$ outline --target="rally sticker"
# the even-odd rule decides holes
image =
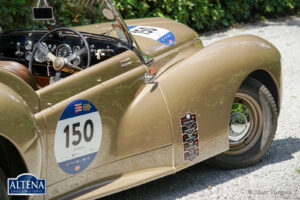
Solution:
[[[130,31],[133,35],[135,35],[145,37],[155,40],[164,44],[168,46],[174,46],[175,42],[175,37],[173,33],[166,29],[162,28],[146,26],[130,26],[128,27]]]
[[[123,68],[125,68],[127,66],[132,64],[133,63],[130,58],[125,58],[127,59],[121,59],[120,61],[122,69]]]
[[[76,174],[83,171],[91,164],[100,148],[102,136],[102,125],[100,115],[97,109],[93,104],[86,100],[76,100],[71,103],[66,107],[61,116],[58,122],[56,129],[54,143],[54,148],[56,160],[61,169],[65,172],[69,174]]]
[[[196,114],[187,113],[185,116],[181,117],[180,121],[181,123],[181,127],[183,140],[184,156],[184,160],[188,160],[192,161],[196,158],[195,157],[199,156],[199,138],[198,129],[197,118]]]
[[[185,152],[184,155],[184,159],[187,160],[193,161],[197,155],[198,157],[199,155],[199,149],[194,149],[191,151]]]

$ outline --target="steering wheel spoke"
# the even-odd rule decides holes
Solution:
[[[47,56],[53,63],[57,57],[53,54],[50,52],[47,54]]]
[[[83,48],[82,48],[78,50],[76,50],[73,54],[66,58],[67,62],[71,62],[72,61],[79,56],[80,56],[87,51],[85,47]]]
[[[69,62],[65,62],[65,66],[70,69],[80,71],[84,70],[83,69]]]

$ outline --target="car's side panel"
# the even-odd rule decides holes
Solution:
[[[170,147],[172,143],[169,119],[165,103],[159,90],[145,84],[144,76],[146,72],[146,66],[132,67],[120,74],[121,69],[120,59],[124,59],[124,54],[123,57],[112,58],[110,61],[92,67],[80,73],[81,76],[74,75],[53,85],[55,89],[51,86],[38,92],[41,96],[41,100],[43,109],[41,114],[45,115],[47,131],[47,181],[48,187],[47,194],[47,198],[53,198],[64,194],[70,190],[89,185],[96,182],[100,183],[111,179],[124,173],[152,167],[169,166],[172,170],[172,152]],[[57,124],[65,108],[72,102],[79,99],[85,99],[95,105],[101,117],[102,125],[102,139],[100,148],[94,160],[86,170],[75,175],[68,174],[61,170],[56,160],[54,148],[54,143]],[[161,151],[159,156],[149,157],[150,162],[146,163],[140,158],[143,153],[154,151],[154,150]],[[130,57],[131,60],[138,59],[132,51],[131,55],[128,51],[125,55]],[[133,163],[125,167],[121,164],[127,159]],[[105,171],[110,167],[120,166],[118,170]],[[113,76],[105,70],[115,70],[116,76]],[[96,81],[101,78],[103,82],[99,83]]]
[[[134,127],[126,124],[138,121],[147,116],[142,116],[138,114],[131,116],[131,107],[135,105],[142,106],[139,102],[133,101],[135,94],[131,92],[138,89],[139,82],[135,82],[137,78],[145,73],[144,67],[139,67],[123,75],[91,89],[75,96],[44,111],[47,123],[48,130],[47,134],[48,148],[48,182],[50,183],[47,195],[51,197],[64,194],[72,188],[76,189],[81,185],[88,185],[94,182],[101,182],[109,180],[124,173],[162,165],[172,167],[172,152],[170,147],[168,151],[163,147],[171,144],[171,132],[168,130],[169,124],[168,118],[163,119],[166,115],[166,109],[163,102],[158,102],[149,95],[149,98],[155,103],[162,103],[158,108],[164,109],[160,111],[154,109],[153,113],[157,116],[158,120],[168,122],[164,127],[157,127],[153,129],[150,125],[146,127],[142,124],[138,124]],[[88,100],[98,108],[102,119],[102,142],[98,153],[95,159],[88,169],[75,176],[64,173],[59,167],[56,162],[54,154],[54,139],[55,127],[60,116],[64,108],[71,102],[77,99],[84,99]],[[144,161],[140,158],[137,160],[134,155],[152,151],[159,148],[160,154],[158,158],[155,153],[150,153],[149,162]],[[123,162],[133,162],[124,166]],[[142,107],[139,107],[140,111],[144,111]],[[133,117],[128,120],[124,117]],[[134,118],[139,117],[139,119]]]
[[[183,169],[191,164],[204,160],[210,157],[223,152],[229,149],[228,138],[227,132],[231,107],[236,92],[242,83],[251,72],[260,69],[267,71],[273,78],[279,90],[280,86],[280,55],[277,49],[273,45],[266,41],[257,37],[248,35],[234,37],[220,41],[205,48],[196,53],[189,58],[172,67],[166,72],[162,74],[154,81],[162,91],[165,97],[168,107],[170,113],[172,129],[175,142],[175,166],[177,170]],[[200,154],[192,161],[184,161],[183,141],[180,120],[186,113],[197,113],[199,134],[199,146]]]

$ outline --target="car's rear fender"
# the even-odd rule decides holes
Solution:
[[[32,102],[26,102],[16,91],[23,88],[20,87],[15,90],[9,87],[2,82],[0,85],[0,137],[3,137],[11,143],[16,149],[19,153],[29,173],[32,173],[40,177],[41,170],[42,156],[42,144],[40,138],[40,130],[35,121],[32,108],[27,104],[34,103],[34,97],[32,98]],[[9,75],[9,73],[4,76],[4,72],[0,70],[0,77],[2,76],[13,79],[17,78]],[[16,79],[16,87],[19,85],[18,80]],[[8,159],[15,159],[12,157]]]
[[[36,113],[40,111],[40,107],[39,98],[38,94],[34,91],[30,85],[20,78],[13,73],[9,71],[2,69],[0,69],[0,83],[8,87],[16,93],[26,102],[28,107],[31,111],[31,112]]]
[[[245,79],[253,72],[260,70],[266,71],[273,79],[279,94],[280,94],[281,68],[279,51],[270,43],[260,38],[250,35],[242,35],[222,40],[198,51],[198,52],[168,69],[165,73],[161,74],[154,82],[157,82],[165,98],[170,115],[175,147],[175,164],[178,170],[188,166],[184,161],[183,154],[182,133],[179,119],[189,112],[197,114],[198,119],[200,156],[190,163],[195,163],[225,151],[229,149],[228,132],[229,115],[235,94]],[[185,163],[183,166],[179,164]]]

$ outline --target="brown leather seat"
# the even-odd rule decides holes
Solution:
[[[35,90],[39,89],[34,78],[32,74],[28,69],[28,68],[21,64],[16,62],[10,61],[0,61],[0,69],[3,69],[11,72],[18,76],[18,77],[22,79],[27,83]]]

